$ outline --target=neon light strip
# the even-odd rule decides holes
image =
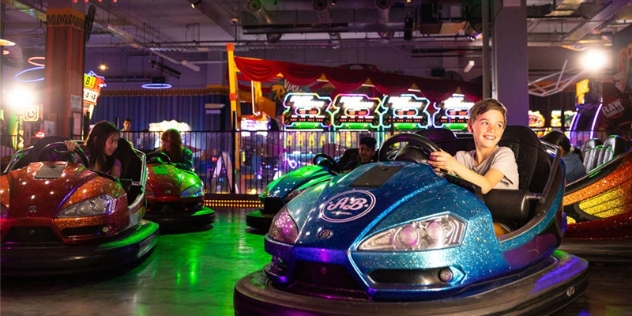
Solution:
[[[149,84],[144,84],[143,83],[142,88],[149,89],[167,89],[172,87],[172,85],[164,83],[147,83]]]
[[[594,136],[595,126],[596,126],[599,115],[601,113],[601,109],[603,105],[601,102],[594,116],[593,121],[591,128],[590,134],[590,138],[594,138]]]
[[[44,61],[45,59],[45,57],[41,57],[42,56],[38,57],[31,57],[27,60],[31,65],[40,67],[44,67],[46,65],[43,63],[34,62],[37,61],[41,60]]]
[[[15,74],[14,79],[17,81],[25,83],[36,82],[45,80],[44,79],[44,77],[39,78],[35,79],[26,79],[28,80],[20,79],[19,77],[24,74],[31,71],[43,70],[45,68],[43,67],[32,67],[34,68],[29,68],[21,71]]]

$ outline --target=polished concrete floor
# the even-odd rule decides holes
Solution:
[[[193,232],[164,234],[160,236],[154,252],[142,263],[125,271],[60,277],[34,278],[2,278],[0,297],[0,315],[13,316],[36,316],[135,315],[143,316],[168,315],[182,316],[195,315],[233,315],[232,299],[234,285],[238,279],[262,267],[271,258],[263,250],[263,235],[248,231],[245,223],[246,209],[217,209],[217,218],[211,229]],[[601,265],[593,264],[590,268],[590,285],[583,295],[555,315],[632,315],[632,265]]]

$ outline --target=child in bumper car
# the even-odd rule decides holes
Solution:
[[[484,195],[494,188],[507,189],[519,189],[519,179],[518,168],[513,151],[507,147],[498,146],[506,125],[506,109],[504,105],[495,99],[486,99],[478,102],[470,110],[470,116],[467,128],[472,134],[476,149],[471,151],[458,151],[454,157],[448,153],[443,151],[432,152],[428,161],[434,168],[443,170],[450,174],[455,175],[479,186]],[[497,236],[505,234],[509,231],[499,223],[494,223],[494,228]]]

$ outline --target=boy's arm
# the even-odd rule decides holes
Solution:
[[[473,183],[477,185],[481,188],[481,192],[484,194],[488,193],[497,183],[501,181],[504,176],[502,172],[497,169],[491,168],[485,175],[481,175],[472,170],[457,160],[457,159],[446,152],[440,151],[442,152],[435,152],[431,153],[431,157],[428,161],[430,165],[436,168],[444,170],[450,174],[456,175],[463,179]]]

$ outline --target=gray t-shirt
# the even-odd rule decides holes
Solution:
[[[496,169],[503,173],[504,176],[499,183],[494,186],[494,189],[519,189],[519,178],[518,169],[514,154],[510,148],[498,146],[489,157],[476,167],[475,150],[469,151],[458,151],[455,156],[456,160],[470,169],[481,175],[485,175],[491,168]]]

